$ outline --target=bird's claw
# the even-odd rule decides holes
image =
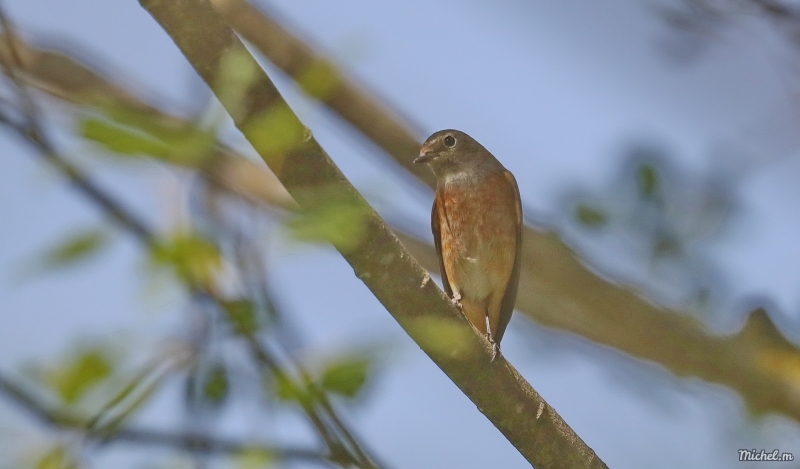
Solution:
[[[451,300],[453,304],[459,308],[460,310],[464,310],[463,309],[461,301],[461,297],[460,293],[455,293]]]
[[[492,354],[491,363],[499,356],[503,356],[499,346],[495,341],[491,333],[487,332],[484,336],[489,343],[492,347]]]

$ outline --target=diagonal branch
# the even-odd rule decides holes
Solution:
[[[17,121],[0,111],[0,122],[17,133],[22,139],[36,148],[37,153],[66,175],[76,188],[85,196],[110,214],[119,225],[134,235],[138,240],[151,249],[157,247],[157,235],[113,197],[101,189],[75,165],[59,154],[44,132],[38,108],[19,72],[24,66],[10,22],[0,7],[0,23],[5,33],[5,54],[0,63],[6,76],[11,79],[18,97],[22,103],[19,112],[22,116],[21,121]],[[361,447],[328,400],[326,395],[312,383],[307,385],[313,392],[314,402],[304,402],[302,406],[308,418],[323,438],[331,451],[331,460],[367,469],[375,467],[374,462]],[[222,310],[226,310],[226,302],[215,290],[212,285],[191,284],[190,288],[194,298],[209,298]],[[263,363],[271,354],[251,335],[247,335],[250,347],[257,359]],[[287,209],[296,207],[290,197],[279,194]],[[271,370],[275,373],[286,374],[272,358]]]
[[[738,391],[756,412],[780,412],[800,421],[800,386],[790,364],[800,362],[800,350],[781,335],[763,309],[752,312],[745,326],[736,336],[722,337],[711,334],[701,322],[678,311],[653,305],[632,289],[601,277],[583,263],[578,255],[553,232],[527,227],[524,232],[520,285],[516,307],[534,320],[548,327],[568,331],[636,357],[663,365],[679,376],[696,376],[707,381],[724,384]],[[430,187],[434,184],[431,172],[412,162],[419,148],[419,142],[410,124],[342,72],[329,60],[299,39],[268,14],[243,0],[210,0],[229,24],[272,62],[302,85],[309,68],[329,76],[317,79],[334,83],[324,94],[307,91],[377,144],[398,164]],[[434,247],[404,235],[402,241],[430,272],[438,271]],[[766,10],[779,4],[771,1],[752,0]]]
[[[794,374],[785,372],[784,365],[800,360],[798,349],[781,336],[766,314],[753,312],[739,335],[721,337],[708,333],[701,323],[672,310],[655,306],[622,287],[599,278],[582,264],[577,256],[554,236],[529,230],[524,248],[533,261],[524,263],[517,308],[545,326],[568,331],[638,358],[658,363],[680,376],[696,376],[707,381],[724,384],[739,392],[753,410],[779,412],[800,421],[800,400]],[[187,121],[150,106],[87,65],[65,54],[24,44],[17,40],[26,81],[51,95],[78,106],[99,107],[110,104],[148,112],[157,120],[185,125]],[[271,171],[262,165],[227,150],[221,152],[199,169],[203,175],[229,192],[263,205],[293,209],[295,203]],[[438,266],[433,246],[414,237],[395,230],[406,247],[427,270],[437,272]],[[298,40],[281,28],[273,40],[290,46]],[[0,60],[9,55],[0,40]],[[247,21],[261,21],[259,11]],[[259,23],[269,32],[270,23]],[[757,361],[753,357],[767,357]]]
[[[356,249],[339,249],[361,279],[416,342],[530,462],[539,468],[601,468],[606,466],[541,397],[503,358],[491,363],[490,346],[469,324],[407,252],[383,221],[349,183],[289,108],[274,86],[232,31],[205,0],[140,0],[143,6],[172,38],[198,73],[211,88],[232,116],[235,122],[301,207],[307,210],[324,206],[324,199],[332,196],[345,201],[364,214],[364,235]],[[233,100],[219,89],[223,60],[232,56],[237,58],[237,66],[253,71],[253,79],[247,88],[244,101]],[[427,329],[420,326],[437,320],[459,336],[459,341],[446,349],[431,341]],[[281,142],[296,136],[290,145],[276,149],[272,140],[277,135],[265,135],[276,112],[281,118]]]

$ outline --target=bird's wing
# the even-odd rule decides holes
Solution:
[[[503,174],[513,189],[513,194],[515,199],[516,217],[516,249],[512,272],[509,278],[500,308],[500,312],[498,324],[494,339],[499,344],[511,318],[515,305],[519,281],[522,237],[522,210],[518,187],[514,176],[507,170]]]
[[[444,210],[444,203],[440,200],[441,196],[441,192],[437,189],[432,210],[431,221],[432,229],[436,251],[439,261],[440,273],[442,280],[443,288],[447,295],[452,298],[453,294],[447,275],[444,264],[441,241],[440,210]]]

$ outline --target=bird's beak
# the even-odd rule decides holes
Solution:
[[[419,164],[426,163],[432,160],[436,155],[434,151],[425,146],[424,145],[421,149],[418,157],[414,159],[413,163]]]
[[[419,153],[421,154],[417,157],[412,161],[417,164],[426,163],[430,161],[434,158],[434,153],[430,152]]]

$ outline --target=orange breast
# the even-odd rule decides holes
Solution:
[[[452,290],[461,294],[464,299],[479,303],[488,308],[491,303],[499,303],[507,285],[513,268],[516,251],[517,210],[515,189],[503,173],[497,172],[478,181],[455,182],[442,185],[437,194],[441,209],[439,215],[443,262]]]

